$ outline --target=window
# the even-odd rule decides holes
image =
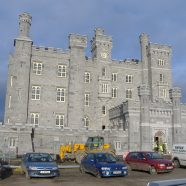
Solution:
[[[127,98],[131,99],[132,97],[132,90],[131,89],[127,89],[126,92],[126,98]]]
[[[10,76],[10,85],[12,88],[13,84],[13,76]]]
[[[42,73],[42,63],[40,62],[33,62],[33,73],[37,75],[41,75]]]
[[[112,81],[115,81],[113,82],[117,81],[117,73],[112,73]]]
[[[13,97],[9,96],[8,108],[11,108],[11,98]]]
[[[9,147],[16,147],[16,138],[14,137],[10,137],[9,142]]]
[[[112,98],[116,98],[117,96],[117,88],[112,88]]]
[[[102,84],[102,93],[108,93],[108,84]]]
[[[39,86],[32,86],[32,100],[40,100],[41,87]]]
[[[85,94],[84,100],[85,98],[84,102],[85,100],[85,106],[89,106],[90,100],[90,94]]]
[[[59,128],[64,128],[64,115],[62,114],[57,114],[56,117],[56,127]]]
[[[165,88],[161,88],[163,89],[160,89],[160,97],[162,98],[166,98],[167,96],[167,90]]]
[[[115,149],[117,150],[121,150],[121,142],[119,141],[115,141]]]
[[[86,115],[86,117],[84,117],[84,127],[88,128],[89,126],[89,119]]]
[[[161,59],[158,59],[158,65],[160,66],[164,66],[165,64],[165,60]]]
[[[164,75],[162,74],[160,74],[160,82],[164,82]]]
[[[63,88],[57,88],[57,102],[65,102],[65,89]]]
[[[35,126],[39,126],[39,113],[31,113],[31,124],[33,124]]]
[[[105,115],[106,115],[106,106],[102,106],[102,114]]]
[[[58,65],[58,77],[66,77],[66,65]]]
[[[89,72],[85,72],[84,81],[86,83],[90,83],[90,73]]]
[[[126,78],[126,83],[132,83],[133,81],[133,76],[131,75],[127,75]]]
[[[102,76],[106,76],[106,68],[104,66],[102,69]]]

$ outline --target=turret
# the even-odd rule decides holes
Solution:
[[[92,57],[95,58],[100,59],[104,61],[109,61],[111,60],[112,44],[112,37],[104,34],[104,30],[100,28],[96,28],[94,36],[91,42],[91,47]]]
[[[29,38],[29,35],[31,23],[32,18],[28,13],[24,13],[20,15],[19,18],[19,37],[21,38],[26,37],[24,38]]]
[[[175,88],[174,88],[169,91],[170,95],[170,98],[172,102],[172,125],[173,123],[172,129],[173,139],[173,143],[179,143],[180,136],[182,136],[182,132],[181,119],[181,107],[180,103],[181,95],[181,89],[177,87]]]

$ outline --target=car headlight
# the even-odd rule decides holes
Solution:
[[[127,170],[127,167],[122,167],[122,170]]]
[[[108,167],[101,167],[101,170],[110,170],[110,168]]]
[[[159,164],[160,168],[161,167],[165,166],[165,164]]]
[[[38,170],[38,168],[37,167],[29,166],[28,169],[31,170]]]

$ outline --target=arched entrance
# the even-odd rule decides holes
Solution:
[[[165,131],[159,130],[155,133],[154,138],[154,150],[159,152],[166,153],[167,151],[167,144]]]

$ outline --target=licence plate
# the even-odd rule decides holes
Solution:
[[[121,171],[113,171],[113,174],[121,174]]]
[[[174,167],[171,166],[167,167],[167,169],[174,169],[172,168]]]
[[[50,171],[40,171],[41,174],[50,174]]]

